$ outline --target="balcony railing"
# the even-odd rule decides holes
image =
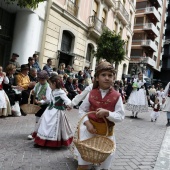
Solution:
[[[153,31],[154,34],[158,36],[159,32],[153,23],[146,23],[144,24],[135,24],[134,26],[134,30],[140,30],[140,29],[144,30],[148,30]]]
[[[153,51],[157,51],[157,48],[155,43],[151,40],[133,40],[132,42],[132,46],[137,46],[150,47]]]
[[[89,28],[93,28],[93,29],[101,34],[102,34],[102,33],[104,29],[108,29],[106,25],[100,20],[95,16],[90,16],[89,19]]]
[[[122,3],[120,1],[116,1],[116,12],[118,12],[118,17],[120,17],[124,22],[125,20],[126,25],[129,21],[129,15]]]
[[[76,3],[70,0],[68,0],[67,7],[67,11],[72,14],[72,15],[77,16],[78,11],[78,7]]]
[[[166,39],[164,42],[164,45],[169,44],[170,44],[170,39]]]
[[[142,13],[147,14],[153,14],[159,22],[160,20],[160,16],[156,8],[154,7],[148,7],[146,8],[141,8],[136,10],[136,14]]]
[[[143,63],[145,63],[153,67],[156,67],[156,63],[153,59],[149,57],[145,57],[143,60]]]

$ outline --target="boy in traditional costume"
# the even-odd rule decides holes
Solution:
[[[114,129],[115,122],[121,122],[124,118],[124,109],[122,99],[120,94],[114,90],[112,86],[114,78],[115,78],[115,72],[113,67],[110,63],[106,62],[101,62],[96,68],[95,77],[94,81],[93,88],[84,100],[79,109],[79,113],[81,117],[90,111],[95,111],[95,113],[91,114],[84,118],[83,123],[80,128],[80,140],[84,140],[92,137],[96,135],[105,135],[106,133],[106,125],[104,122],[103,117],[104,119],[105,117],[108,122],[109,128],[109,133],[108,138],[109,138],[115,142]],[[82,159],[80,153],[78,153],[78,170],[89,169],[91,164],[90,162],[87,162]],[[112,161],[114,156],[114,152],[97,168],[100,169],[109,169],[111,166]]]
[[[38,71],[37,79],[38,77],[38,82],[35,86],[33,90],[33,92],[35,100],[35,104],[39,105],[42,108],[35,114],[36,118],[36,122],[37,124],[39,120],[42,115],[48,106],[48,105],[50,101],[51,89],[48,82],[47,81],[49,77],[47,71],[43,70],[39,72]],[[29,134],[28,139],[33,139],[32,135],[30,135]]]

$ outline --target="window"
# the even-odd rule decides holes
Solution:
[[[61,46],[61,50],[66,52],[70,52],[71,50],[72,41],[72,37],[70,33],[67,31],[63,31],[63,34]]]
[[[88,44],[87,48],[86,59],[86,60],[90,62],[93,48],[91,44]]]
[[[93,16],[97,16],[98,6],[97,2],[95,1],[94,0],[93,9]]]
[[[117,34],[118,25],[115,21],[115,25],[114,30]]]
[[[137,2],[136,5],[136,9],[140,9],[148,7],[147,6],[147,1],[143,1],[145,2]]]
[[[143,55],[142,50],[134,49],[132,49],[131,52],[131,56],[142,56]]]
[[[136,17],[136,22],[134,23],[139,24],[143,24],[144,20],[144,17]]]
[[[102,22],[105,23],[106,19],[106,12],[107,11],[103,10],[102,17]]]
[[[123,31],[122,27],[121,29],[120,27],[120,35],[122,38]]]

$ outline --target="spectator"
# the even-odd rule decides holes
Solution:
[[[38,54],[33,54],[34,61],[35,61],[33,65],[34,68],[36,68],[37,72],[41,71],[41,69],[38,62],[38,56],[39,58]]]
[[[10,103],[8,97],[3,89],[3,84],[8,84],[9,82],[8,78],[7,77],[5,72],[3,72],[3,69],[1,65],[0,68],[0,116],[1,118],[5,117],[9,115],[11,115],[11,110]]]
[[[29,103],[28,102],[28,99],[30,92],[31,89],[33,89],[36,83],[37,82],[31,82],[28,75],[29,69],[28,65],[27,64],[23,64],[22,66],[21,64],[21,71],[16,77],[16,82],[17,86],[20,86],[21,87],[23,91],[22,92],[22,99],[20,105],[25,104]],[[25,117],[26,114],[21,110],[22,115],[24,115]]]
[[[58,75],[57,68],[55,66],[53,69],[53,73],[52,71],[51,76],[56,75]]]
[[[77,94],[75,90],[74,89],[73,83],[72,85],[73,79],[70,77],[68,77],[66,83],[65,82],[65,87],[68,92],[68,96],[70,100],[71,99],[72,100]]]
[[[10,103],[11,106],[15,105],[15,101],[21,101],[21,93],[20,95],[18,91],[17,95],[15,90],[14,92],[15,89],[19,90],[20,88],[18,85],[17,87],[15,83],[15,79],[14,75],[16,70],[16,68],[13,64],[9,64],[6,68],[6,73],[9,80],[9,84],[4,84],[4,89],[9,99]]]
[[[73,79],[73,84],[74,90],[78,95],[79,93],[80,95],[81,91],[78,86],[78,79]]]
[[[70,77],[72,67],[69,65],[68,64],[66,70],[65,68],[65,73]]]
[[[33,57],[29,57],[28,60],[29,73],[30,74],[31,67],[32,69],[35,61]]]
[[[84,79],[80,79],[79,82],[78,86],[81,91],[83,91],[84,90],[86,86],[85,85],[85,80]]]
[[[91,72],[88,67],[85,67],[84,70],[84,77],[86,85],[87,86],[92,83],[91,74]]]
[[[79,82],[81,79],[85,79],[83,77],[83,71],[79,71],[77,76],[76,79],[77,77]]]
[[[11,58],[8,63],[8,65],[11,64],[15,65],[16,69],[16,73],[19,73],[21,68],[20,69],[20,65],[17,61],[17,57],[18,59],[19,55],[15,53],[13,53]]]
[[[46,70],[49,76],[50,76],[53,71],[52,66],[51,68],[52,63],[52,59],[50,57],[48,60],[47,58],[47,63],[43,68],[43,70]]]
[[[65,73],[65,64],[64,63],[60,63],[59,68],[57,72],[59,73],[57,74],[61,74],[64,75]]]
[[[29,77],[31,82],[37,82],[37,72],[36,68],[31,68],[30,70]]]

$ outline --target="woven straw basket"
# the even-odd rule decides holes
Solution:
[[[33,104],[35,103],[31,104],[30,105],[32,91],[30,91],[30,94],[28,100],[28,104],[24,104],[20,106],[24,113],[29,114],[35,114],[42,108],[40,106]]]
[[[78,140],[80,139],[80,126],[82,121],[84,117],[91,113],[95,113],[94,112],[90,112],[88,113],[82,117],[79,123],[78,128],[78,137],[77,139],[73,141],[81,156],[84,161],[90,162],[94,164],[99,164],[105,161],[110,154],[113,153],[114,149],[114,142],[108,138],[107,139],[108,133],[108,125],[106,120],[104,117],[104,120],[107,126],[107,132],[105,136],[95,136],[91,138],[82,141]]]

